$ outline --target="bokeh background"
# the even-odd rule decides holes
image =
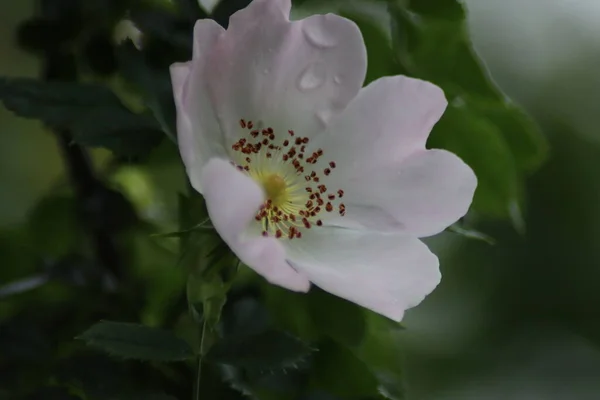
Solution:
[[[474,47],[496,84],[512,99],[532,115],[550,144],[548,159],[526,182],[523,212],[524,230],[507,220],[476,219],[476,229],[494,238],[495,245],[447,233],[428,241],[441,260],[443,280],[439,288],[418,307],[407,313],[400,336],[401,346],[389,349],[405,361],[404,374],[406,399],[428,400],[481,399],[485,400],[600,399],[600,71],[600,2],[593,0],[466,0],[468,28]],[[65,189],[67,183],[60,153],[53,136],[38,122],[17,118],[0,106],[0,280],[3,284],[38,275],[47,263],[66,254],[81,239]],[[177,190],[185,190],[185,178],[177,161],[165,156],[170,150],[156,152],[147,163],[113,168],[108,151],[93,150],[95,168],[107,172],[107,180],[127,194],[142,215],[168,231],[176,220]],[[32,338],[18,337],[4,325],[4,342],[15,341],[28,348],[12,355],[0,344],[0,390],[11,364],[1,364],[20,357],[40,371],[56,344],[44,342],[40,326],[23,317],[47,302],[60,306],[65,299],[73,299],[70,291],[52,283],[33,290],[0,298],[0,322],[24,323]],[[143,283],[149,299],[138,318],[148,324],[159,324],[185,278],[172,269],[174,254],[170,246],[139,238],[126,241],[136,256],[135,273]],[[34,0],[0,3],[0,76],[39,76],[40,59],[14,44],[16,27],[34,13]],[[351,377],[341,364],[331,363],[328,373]]]

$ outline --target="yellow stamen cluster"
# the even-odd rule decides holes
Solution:
[[[323,176],[329,176],[337,166],[333,160],[325,164],[320,160],[324,154],[322,148],[311,152],[306,151],[311,140],[307,137],[299,137],[290,129],[284,137],[278,137],[272,128],[257,129],[253,122],[242,119],[240,123],[241,128],[247,131],[247,136],[241,138],[232,145],[237,168],[244,171],[264,188],[266,200],[255,217],[261,224],[263,236],[286,237],[290,239],[302,238],[302,229],[309,229],[315,225],[323,226],[322,216],[337,211],[341,216],[345,216],[345,206],[340,200],[345,193],[340,188],[334,192],[329,191],[326,185],[322,182]]]

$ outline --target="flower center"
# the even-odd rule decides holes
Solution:
[[[341,216],[345,216],[345,207],[341,200],[344,194],[343,190],[330,191],[322,180],[329,176],[336,167],[336,163],[332,161],[325,163],[322,159],[324,153],[322,148],[312,152],[306,151],[310,138],[296,136],[294,131],[290,130],[280,138],[270,127],[264,129],[255,127],[253,122],[241,119],[240,126],[246,131],[240,139],[232,145],[234,156],[233,164],[246,173],[264,188],[266,199],[255,218],[260,224],[263,236],[286,237],[290,239],[301,238],[303,229],[311,229],[314,225],[323,226],[322,220],[329,213],[336,212]]]
[[[268,175],[262,182],[262,185],[266,193],[268,199],[271,199],[274,205],[280,207],[285,202],[287,195],[286,189],[287,187],[285,180],[281,176],[277,174]]]

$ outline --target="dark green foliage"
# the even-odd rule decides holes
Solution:
[[[208,360],[215,362],[237,367],[264,370],[287,368],[292,368],[302,361],[312,353],[313,349],[301,341],[286,333],[274,330],[270,330],[256,334],[222,340],[213,347],[208,354]]]
[[[165,362],[180,361],[192,358],[194,354],[191,348],[186,342],[167,331],[136,324],[103,321],[93,326],[78,337],[89,345],[104,351],[112,355],[125,359],[135,359],[147,361],[160,361]]]
[[[112,92],[102,85],[60,82],[43,82],[32,79],[18,78],[12,79],[0,78],[0,98],[6,107],[21,117],[38,119],[53,127],[68,129],[72,132],[74,140],[86,146],[108,148],[120,155],[136,155],[145,154],[159,143],[163,136],[154,118],[146,114],[136,114],[126,108]]]
[[[108,159],[90,166],[81,188],[78,168],[71,168],[31,210],[26,225],[0,234],[2,265],[0,289],[36,277],[44,277],[44,284],[0,298],[0,399],[113,400],[188,400],[198,380],[201,400],[373,400],[406,398],[405,341],[403,326],[314,287],[309,294],[295,293],[268,284],[244,267],[212,227],[202,196],[192,189],[171,183],[185,179],[177,149],[176,115],[169,72],[170,64],[190,60],[195,19],[207,17],[194,0],[41,0],[37,15],[21,23],[15,37],[18,45],[43,59],[44,79],[0,78],[0,102],[16,115],[41,121],[68,143],[61,148],[68,158],[70,145],[82,159],[88,155],[79,145],[111,150]],[[339,14],[354,20],[362,31],[368,50],[367,83],[384,76],[403,74],[431,81],[443,88],[451,105],[431,135],[428,145],[454,151],[477,172],[479,184],[474,204],[475,214],[512,220],[519,227],[526,194],[524,180],[539,169],[547,157],[547,144],[533,120],[500,92],[470,46],[463,7],[457,0],[387,0],[313,1],[319,5],[331,5]],[[127,17],[144,33],[140,50],[130,41],[118,43],[112,38],[116,24]],[[210,17],[226,27],[231,14],[247,5],[250,0],[221,0]],[[132,179],[123,192],[108,184],[117,173],[134,167],[144,179]],[[464,236],[490,240],[466,223],[450,229]],[[359,3],[379,9],[380,20],[354,6]],[[294,1],[294,8],[310,7],[311,1]],[[569,241],[582,235],[571,224]],[[108,243],[114,244],[110,258],[102,257]],[[135,209],[124,193],[136,195]],[[101,320],[141,322],[120,323]]]

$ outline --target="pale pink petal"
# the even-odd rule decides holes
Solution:
[[[266,278],[271,283],[296,291],[308,291],[310,284],[306,276],[295,271],[287,262],[285,256],[285,250],[280,241],[271,237],[267,238],[247,233],[250,224],[264,200],[264,194],[261,188],[250,178],[223,159],[213,158],[202,168],[201,181],[208,212],[213,225],[222,238],[243,263],[247,265]]]
[[[420,237],[432,235],[440,232],[466,214],[476,186],[476,177],[470,168],[455,155],[439,150],[426,151],[425,146],[429,133],[444,112],[447,102],[441,89],[430,83],[416,79],[400,76],[380,78],[362,90],[343,112],[333,120],[328,130],[314,139],[311,144],[311,151],[318,148],[323,149],[325,162],[334,161],[337,167],[325,180],[327,187],[344,190],[343,204],[347,207],[344,218],[334,214],[328,215],[323,222],[329,225],[406,233]]]
[[[345,217],[336,217],[328,220],[326,224],[356,228],[365,228],[386,231],[404,232],[419,237],[425,237],[439,233],[465,215],[472,201],[477,184],[477,179],[471,168],[455,155],[445,150],[420,150],[407,157],[396,167],[372,170],[347,181],[345,185],[344,203],[346,207]]]
[[[210,19],[197,20],[194,27],[193,38],[193,60],[200,60],[207,57],[212,50],[215,42],[221,34],[226,31],[216,22]]]
[[[438,266],[438,258],[421,242],[415,238],[399,234],[390,234],[335,228],[316,228],[305,232],[303,238],[289,242],[288,257],[295,268],[305,274],[316,285],[329,292],[397,321],[401,320],[406,310],[417,305],[438,285],[441,277]]]
[[[225,155],[222,135],[209,98],[203,77],[206,65],[209,60],[207,56],[220,34],[224,31],[218,24],[211,20],[201,20],[196,23],[194,31],[194,59],[186,63],[176,63],[171,66],[171,76],[177,112],[177,131],[179,149],[192,185],[197,191],[202,192],[200,184],[200,177],[202,166],[212,157]]]
[[[206,75],[211,97],[222,128],[231,143],[243,135],[240,125],[240,119],[251,120],[257,128],[273,127],[276,135],[283,135],[293,129],[298,135],[310,137],[323,129],[330,118],[341,111],[358,92],[363,83],[366,70],[366,52],[361,33],[357,26],[349,20],[331,14],[314,16],[290,23],[289,18],[290,0],[254,0],[248,7],[234,14],[231,18],[228,30],[219,40],[211,54],[211,60]]]
[[[430,131],[442,115],[447,105],[443,91],[438,87],[428,82],[403,76],[392,76],[378,79],[362,89],[356,97],[341,114],[334,119],[327,130],[312,141],[313,148],[323,148],[327,158],[335,161],[339,166],[334,176],[338,179],[357,176],[366,170],[395,165],[404,158],[418,150],[424,149]]]

